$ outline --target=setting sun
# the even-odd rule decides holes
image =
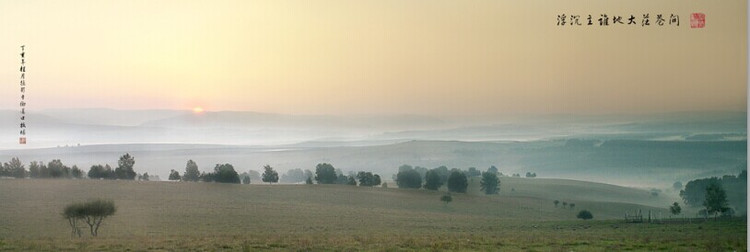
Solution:
[[[193,112],[197,114],[199,114],[205,111],[204,110],[202,107],[195,107],[194,109],[193,107]]]

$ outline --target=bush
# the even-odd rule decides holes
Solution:
[[[592,213],[590,211],[586,210],[582,210],[577,214],[577,218],[585,220],[592,219],[593,217]]]
[[[441,196],[440,200],[444,202],[446,203],[444,204],[447,204],[451,202],[452,200],[452,196],[450,194],[446,194],[446,195]]]

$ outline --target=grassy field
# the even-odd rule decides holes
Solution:
[[[372,250],[376,251],[413,250],[514,250],[537,251],[674,250],[746,250],[746,224],[744,220],[661,224],[626,224],[620,220],[624,209],[665,210],[636,204],[599,201],[576,200],[576,210],[555,208],[549,199],[532,193],[533,180],[516,179],[503,182],[517,187],[516,191],[492,196],[454,194],[454,201],[447,205],[439,201],[442,192],[388,188],[366,188],[330,185],[231,185],[227,184],[76,180],[0,180],[0,250],[101,251],[173,251],[194,250],[203,251],[226,250],[248,251],[261,250]],[[67,224],[60,214],[65,204],[89,198],[106,198],[115,200],[118,212],[102,224],[99,237],[71,238]],[[574,219],[578,209],[592,210],[595,219],[587,221]],[[559,181],[575,193],[575,182]],[[562,189],[549,192],[552,198],[562,197]]]

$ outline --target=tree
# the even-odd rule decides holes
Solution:
[[[180,180],[181,178],[179,174],[180,173],[173,169],[170,172],[168,179],[174,181]]]
[[[331,164],[325,163],[319,163],[316,167],[316,171],[315,180],[320,184],[333,184],[337,181],[338,177],[338,176],[335,171],[335,169]]]
[[[227,164],[217,164],[214,169],[213,177],[213,181],[221,183],[234,183],[239,184],[240,180],[239,176],[231,164],[225,163]]]
[[[248,176],[243,176],[242,179],[242,183],[245,184],[250,184],[251,182],[250,177]]]
[[[74,233],[78,233],[80,237],[80,232],[77,226],[77,221],[82,220],[89,225],[91,236],[98,236],[98,230],[102,222],[105,218],[115,214],[116,208],[113,201],[111,200],[96,199],[80,203],[74,203],[69,205],[64,208],[63,215],[69,222]]]
[[[441,180],[441,176],[440,175],[436,169],[430,169],[425,175],[425,181],[424,188],[430,190],[437,190],[444,184]]]
[[[134,180],[137,175],[133,168],[135,163],[134,157],[133,157],[127,153],[120,157],[118,161],[118,166],[115,170],[118,179],[129,180]]]
[[[203,172],[199,177],[199,180],[205,182],[215,182],[216,174],[212,172],[206,173],[207,172]],[[218,167],[218,164],[217,165]]]
[[[55,159],[48,163],[47,167],[49,171],[49,177],[54,178],[59,178],[68,177],[69,175],[70,168],[69,168],[62,163],[60,159]]]
[[[454,170],[450,175],[448,179],[447,186],[449,191],[452,192],[465,193],[468,186],[468,182],[467,178],[465,174],[457,170]]]
[[[29,170],[29,174],[31,178],[41,178],[41,165],[44,165],[40,162],[33,161],[30,163]]]
[[[381,178],[378,174],[374,174],[373,177],[373,181],[372,186],[376,186],[381,185]]]
[[[264,172],[262,175],[262,180],[263,182],[267,182],[270,184],[278,182],[279,178],[279,176],[277,172],[269,165],[265,165],[264,168]]]
[[[247,172],[250,177],[251,181],[261,181],[261,175],[258,171],[252,170],[248,170],[248,172]]]
[[[144,181],[149,181],[149,176],[147,172],[145,173],[141,176],[141,180]]]
[[[554,200],[553,202],[556,208],[557,207],[559,206],[557,205],[561,202],[558,200]]]
[[[5,163],[2,168],[3,172],[0,176],[8,176],[18,178],[22,178],[26,177],[27,173],[22,162],[16,157],[12,157],[10,163]]]
[[[708,214],[714,214],[716,219],[719,213],[723,213],[729,210],[726,193],[719,183],[711,183],[706,189],[706,195],[705,200],[703,204]]]
[[[570,210],[571,208],[572,210],[575,206],[575,204],[573,203],[569,203]]]
[[[348,178],[347,185],[351,185],[356,186],[357,184],[356,180],[354,176],[348,176]]]
[[[446,166],[439,166],[439,167],[432,169],[435,170],[440,175],[441,179],[441,184],[446,184],[448,180],[448,178],[451,172],[450,172]]]
[[[399,188],[410,188],[417,189],[422,187],[422,178],[418,172],[412,169],[399,169],[401,170],[397,175],[396,182]]]
[[[337,177],[336,184],[342,184],[340,185],[347,184],[348,184],[349,180],[348,176],[344,175],[342,174],[344,173],[338,173]]]
[[[182,179],[185,181],[191,181],[196,182],[199,180],[200,176],[201,175],[197,165],[193,160],[188,160],[186,164],[185,172],[183,174]]]
[[[525,176],[525,177],[530,178],[534,178],[536,177],[536,173],[527,172]]]
[[[563,201],[563,208],[566,208],[568,204],[567,202]]]
[[[684,189],[680,191],[680,196],[683,200],[686,205],[696,207],[701,206],[705,199],[706,188],[711,184],[720,183],[718,178],[712,177],[713,178],[698,179],[690,181],[685,185]]]
[[[304,182],[307,177],[306,178],[305,173],[302,169],[296,168],[298,169],[293,169],[289,170],[283,175],[281,176],[280,181],[284,183],[297,183]]]
[[[77,165],[73,165],[71,169],[71,176],[74,178],[78,179],[82,178],[83,172],[82,170],[77,167]]]
[[[469,167],[466,173],[467,177],[477,177],[481,176],[481,171],[478,170],[474,167]]]
[[[498,178],[496,173],[487,172],[483,172],[485,173],[482,173],[482,179],[480,182],[480,186],[481,190],[487,194],[498,194],[500,190],[499,185],[500,187],[500,181]]]
[[[672,215],[676,215],[680,214],[681,210],[681,209],[680,205],[676,202],[674,202],[669,208]]]
[[[452,197],[449,193],[447,194],[446,194],[442,196],[441,196],[440,200],[444,202],[445,202],[446,205],[452,201]]]
[[[109,165],[101,166],[103,165],[92,165],[90,169],[87,174],[88,177],[94,179],[116,179],[116,176],[114,172]]]
[[[306,181],[306,184],[310,185],[308,184],[313,184],[312,177],[308,177]]]
[[[371,172],[367,172],[359,171],[356,176],[360,186],[375,186],[380,185],[381,181],[380,180],[380,176]]]
[[[590,211],[586,210],[582,210],[577,214],[577,218],[585,220],[592,219],[593,217],[592,213]]]

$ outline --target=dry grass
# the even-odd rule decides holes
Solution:
[[[526,250],[530,251],[643,250],[720,250],[745,249],[746,224],[742,221],[683,224],[623,224],[618,219],[624,207],[637,207],[633,205],[613,203],[579,202],[577,208],[585,206],[591,209],[597,219],[608,218],[613,220],[582,221],[574,219],[575,211],[556,208],[547,200],[529,197],[454,195],[454,201],[447,205],[439,201],[440,192],[343,186],[301,185],[234,185],[222,184],[77,180],[0,180],[0,250],[67,251],[121,251],[125,250],[176,251],[190,250],[198,251],[233,250],[237,251],[276,250],[362,250],[384,251],[405,250]],[[65,204],[78,200],[97,197],[113,199],[118,207],[117,214],[103,223],[98,238],[71,238],[67,224],[60,215]]]

